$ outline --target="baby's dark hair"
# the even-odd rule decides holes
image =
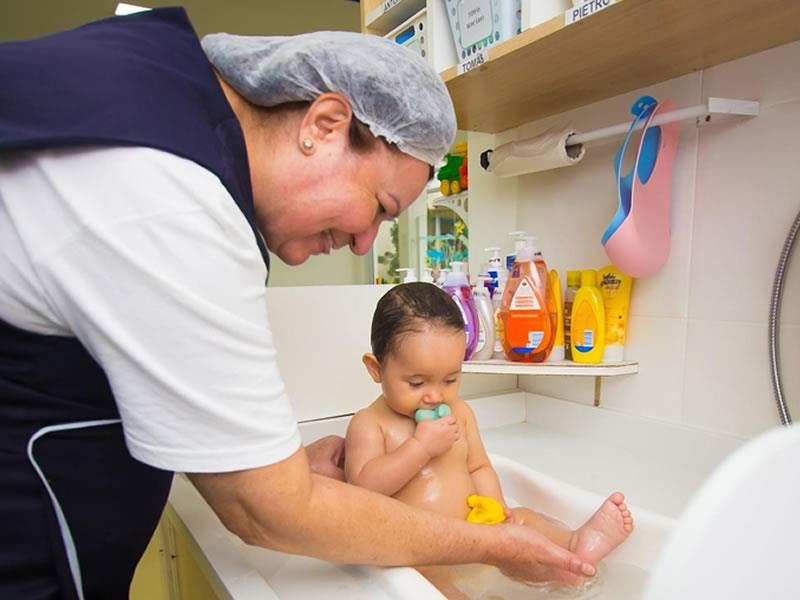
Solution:
[[[392,352],[401,338],[408,333],[423,331],[426,326],[435,326],[464,331],[465,325],[464,319],[457,305],[449,295],[432,283],[414,282],[396,286],[390,290],[379,300],[373,317],[371,329],[371,350],[379,362]]]

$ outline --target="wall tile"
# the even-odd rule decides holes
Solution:
[[[779,332],[780,348],[779,360],[780,364],[782,394],[791,418],[794,423],[800,423],[800,327],[782,325]]]
[[[690,425],[740,436],[751,436],[780,424],[770,384],[766,325],[752,323],[690,320],[688,326],[686,373],[684,390],[685,406],[684,421]]]
[[[800,42],[794,42],[707,69],[703,75],[703,97],[710,96],[760,100],[763,106],[768,106],[783,102],[800,99],[800,79],[797,67],[800,62]]]
[[[733,124],[717,124],[703,129],[700,135],[690,287],[689,318],[766,323],[774,272],[785,237],[800,207],[800,171],[797,167],[797,150],[800,137],[800,101],[764,109],[758,117]],[[800,303],[784,304],[784,317],[789,324],[800,324]],[[795,275],[787,283],[787,294],[800,294],[800,277]]]
[[[632,316],[629,321],[629,328],[625,358],[639,362],[639,373],[630,376],[608,377],[603,379],[601,399],[604,407],[674,422],[681,421],[682,394],[686,340],[686,321],[682,319],[643,317]]]

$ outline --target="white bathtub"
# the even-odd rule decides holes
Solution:
[[[652,444],[676,443],[676,450],[694,442],[707,449],[710,443],[704,436],[688,442],[684,432],[676,431],[673,441],[662,425],[644,420],[635,423],[630,416],[609,414],[598,409],[533,398],[528,394],[518,393],[472,403],[480,423],[489,425],[483,436],[510,504],[524,504],[576,528],[590,516],[610,492],[618,489],[624,492],[635,519],[635,529],[627,541],[604,559],[606,564],[623,563],[649,571],[666,543],[677,515],[713,464],[690,468],[680,462],[656,462],[647,456]],[[442,599],[442,595],[412,568],[393,569],[340,565],[248,546],[228,532],[187,480],[177,476],[170,498],[171,507],[183,522],[216,581],[216,591],[225,598],[303,600],[318,598],[327,600]],[[330,433],[343,434],[347,419],[335,419],[304,427],[303,436],[308,440]],[[636,431],[635,437],[648,442],[648,448],[620,445],[620,430]],[[657,506],[662,502],[666,509],[658,512],[640,506],[636,498],[644,498]],[[737,443],[733,439],[715,451],[721,457]],[[526,412],[540,425],[519,422],[519,415]],[[570,427],[588,432],[582,435],[563,431],[566,417]],[[552,418],[552,428],[541,429]]]

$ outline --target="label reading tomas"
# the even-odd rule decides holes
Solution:
[[[614,4],[616,0],[586,0],[579,6],[571,8],[565,11],[565,25],[569,25],[581,20],[605,9]]]
[[[486,49],[478,49],[470,56],[458,64],[458,75],[461,75],[470,71],[488,62],[488,54]]]

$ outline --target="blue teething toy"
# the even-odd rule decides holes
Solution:
[[[428,420],[436,420],[443,417],[449,416],[451,413],[450,407],[446,403],[442,403],[433,409],[418,409],[415,413],[415,421],[418,423]]]

